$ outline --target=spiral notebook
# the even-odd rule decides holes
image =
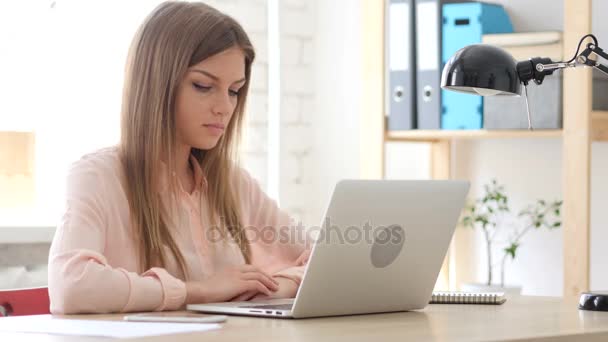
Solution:
[[[464,292],[433,292],[431,299],[430,304],[491,304],[498,305],[503,304],[506,300],[505,294],[502,292],[480,293]]]

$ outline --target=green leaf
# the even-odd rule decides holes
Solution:
[[[519,244],[515,243],[511,243],[510,247],[504,248],[505,253],[509,255],[514,259],[516,255],[517,250],[519,246]]]

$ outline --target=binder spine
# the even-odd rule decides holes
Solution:
[[[387,81],[385,95],[385,101],[388,117],[388,130],[408,130],[417,128],[416,117],[416,100],[415,91],[416,79],[415,42],[415,13],[414,0],[386,0],[386,18],[385,37],[386,75]]]
[[[440,90],[441,66],[441,31],[442,27],[441,0],[415,0],[416,14],[415,12],[416,32],[416,81],[417,85],[416,89],[417,121],[419,129],[440,129],[441,107],[441,94]]]

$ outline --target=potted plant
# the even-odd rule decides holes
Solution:
[[[561,210],[562,200],[548,202],[541,199],[519,211],[517,223],[512,225],[503,224],[511,213],[509,201],[503,186],[495,180],[488,184],[484,185],[484,195],[465,208],[461,222],[462,226],[474,229],[480,228],[484,236],[487,261],[487,278],[485,284],[464,284],[462,291],[501,291],[513,293],[520,293],[521,287],[509,288],[505,287],[505,273],[506,263],[508,259],[514,260],[522,244],[523,238],[531,231],[535,229],[543,229],[552,230],[561,227]],[[500,267],[500,283],[495,286],[494,273],[496,267]],[[494,263],[493,257],[500,255],[500,263]],[[503,240],[499,240],[502,236]]]

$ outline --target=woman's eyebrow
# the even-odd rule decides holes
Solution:
[[[205,75],[211,78],[216,81],[219,81],[219,77],[208,72],[200,69],[192,69],[192,71],[200,73]],[[241,78],[243,79],[238,80],[232,83],[234,84],[238,83],[242,83],[246,81],[246,78]]]

